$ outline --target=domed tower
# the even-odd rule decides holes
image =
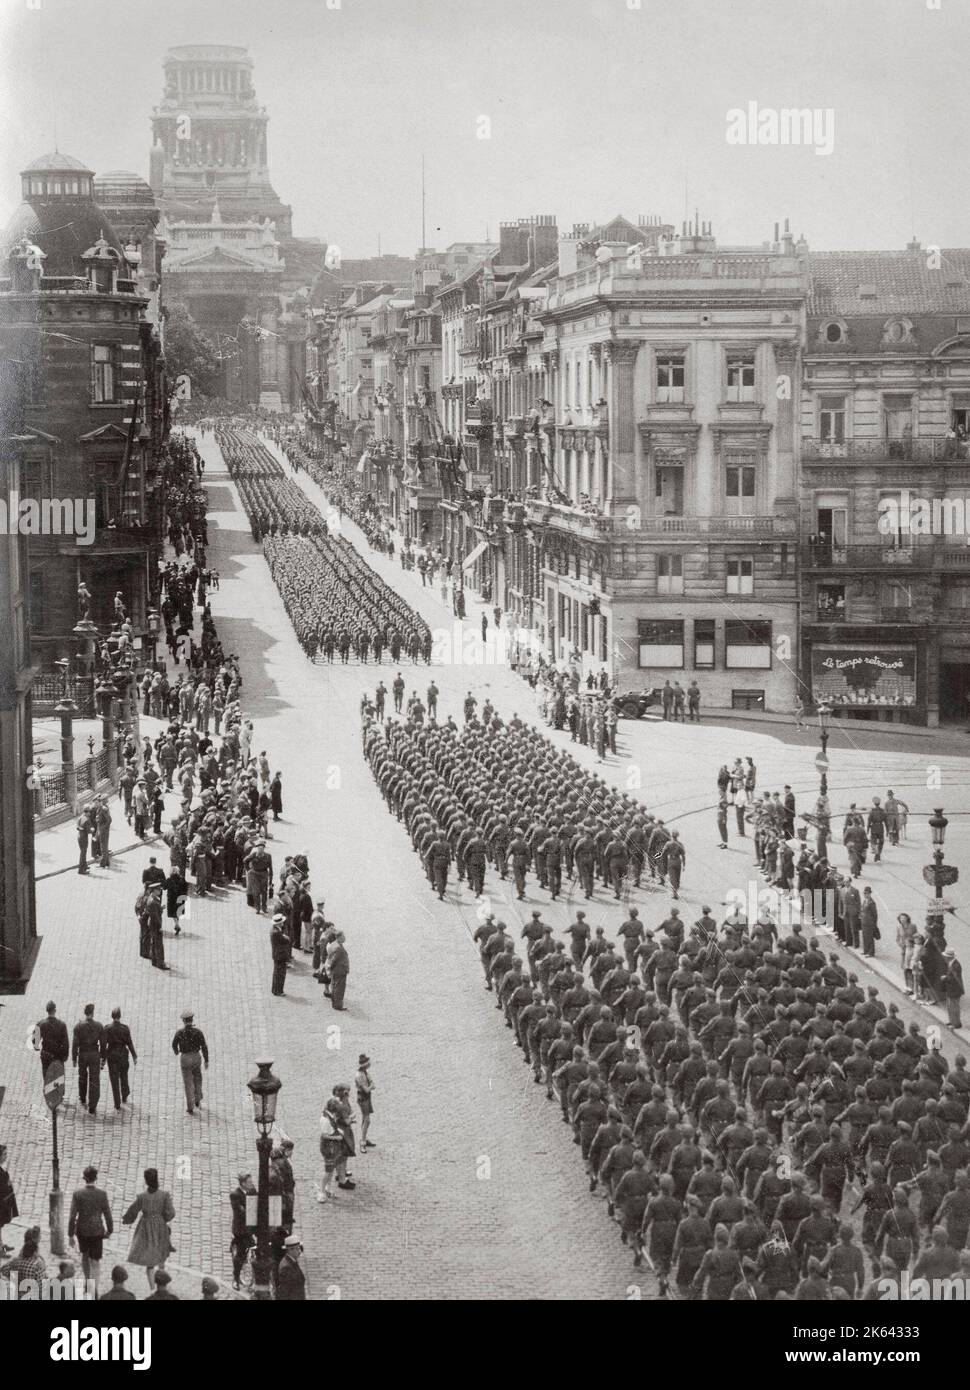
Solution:
[[[224,217],[231,222],[272,219],[281,238],[291,237],[291,208],[281,202],[270,181],[267,151],[268,112],[258,103],[253,85],[253,62],[245,48],[226,45],[187,45],[169,49],[164,59],[165,85],[162,103],[153,110],[152,186],[169,221],[188,217],[198,221],[208,220],[217,199]]]
[[[33,161],[21,174],[23,201],[8,223],[2,238],[2,253],[5,260],[13,245],[25,237],[44,253],[44,279],[88,277],[82,254],[102,237],[113,252],[119,265],[124,265],[123,248],[110,220],[94,200],[94,173],[74,157],[55,151]]]

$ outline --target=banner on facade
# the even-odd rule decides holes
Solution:
[[[894,646],[878,644],[852,645],[813,645],[811,659],[813,696],[816,703],[825,702],[832,705],[908,706],[917,704],[917,659],[915,646]]]
[[[480,541],[473,549],[466,558],[462,561],[462,569],[465,570],[469,569],[488,547],[487,541]]]

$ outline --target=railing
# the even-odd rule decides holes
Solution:
[[[803,559],[811,568],[890,568],[896,570],[923,570],[935,568],[964,568],[970,566],[970,548],[939,545],[933,541],[908,547],[873,544],[851,544],[841,547],[805,545],[803,549]]]
[[[56,276],[41,276],[41,291],[45,293],[74,293],[92,289],[88,277],[66,276],[60,277]]]
[[[76,765],[75,773],[76,777],[76,785],[78,794],[93,790],[95,782],[93,764],[95,760],[90,758]]]
[[[40,771],[39,777],[43,812],[67,804],[67,780],[64,771],[59,769],[55,771]]]
[[[970,458],[970,443],[943,436],[923,436],[913,439],[855,438],[839,442],[816,439],[803,440],[801,447],[802,458],[813,460],[836,460],[853,462],[877,460],[897,460],[906,462],[958,461]]]
[[[42,673],[34,677],[32,684],[32,697],[34,714],[53,714],[55,705],[65,698],[73,700],[78,707],[78,718],[93,718],[95,713],[92,685],[91,680],[75,677],[69,677],[65,685],[65,678],[57,673]]]
[[[793,518],[773,516],[678,516],[653,517],[641,517],[638,529],[649,532],[690,534],[695,533],[732,536],[776,535],[787,536],[794,534],[795,523]]]

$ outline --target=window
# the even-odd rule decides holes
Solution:
[[[656,514],[663,516],[684,516],[684,466],[679,463],[658,463],[655,469],[655,484]]]
[[[684,620],[661,621],[649,620],[638,620],[638,663],[641,668],[673,668],[682,669],[684,665]]]
[[[420,369],[420,384],[423,389],[428,390],[431,388],[431,370],[430,366],[422,366]]]
[[[362,357],[361,362],[362,370],[369,371],[372,367],[372,358],[368,357]]]
[[[727,402],[749,402],[755,400],[755,358],[753,354],[729,355],[727,366]]]
[[[725,625],[725,668],[730,669],[771,669],[771,621],[758,621],[726,620]]]
[[[889,446],[889,457],[910,458],[912,453],[912,397],[885,397],[884,404],[885,437]]]
[[[657,579],[657,594],[683,594],[684,590],[683,567],[683,557],[679,554],[659,554],[658,558]]]
[[[848,510],[844,505],[834,505],[830,506],[817,504],[816,511],[816,531],[813,540],[813,557],[819,563],[843,564],[847,558],[847,532]]]
[[[818,584],[816,591],[816,620],[822,622],[840,622],[845,620],[846,612],[845,596],[846,588],[844,583]]]
[[[756,511],[756,468],[754,464],[728,463],[725,472],[725,513],[731,516],[754,515]]]
[[[43,572],[37,571],[31,571],[29,578],[28,601],[28,617],[32,631],[36,633],[46,631],[47,625],[46,584]]]
[[[830,322],[825,326],[824,333],[825,342],[834,343],[839,343],[843,341],[844,337],[844,331],[842,325],[837,322]]]
[[[95,344],[92,350],[92,398],[95,403],[107,403],[116,401],[115,386],[115,373],[114,350],[111,345]]]
[[[752,595],[753,589],[754,561],[752,557],[728,557],[726,564],[726,592],[730,595]]]
[[[752,689],[732,689],[731,707],[735,710],[749,711],[754,710],[765,711],[765,691]]]
[[[683,354],[669,354],[657,357],[656,368],[657,403],[675,403],[684,401],[685,368],[685,359]]]
[[[946,608],[950,610],[970,610],[970,580],[961,580],[951,581],[944,590],[944,603]]]
[[[715,669],[715,631],[716,625],[714,619],[694,619],[694,668],[699,669]]]
[[[912,587],[895,580],[890,580],[886,585],[883,592],[883,607],[895,611],[904,610],[908,611],[912,606]]]
[[[819,407],[819,438],[822,443],[841,445],[845,443],[845,417],[846,413],[844,396],[821,396]]]

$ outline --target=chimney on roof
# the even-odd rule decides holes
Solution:
[[[538,215],[532,219],[531,233],[529,237],[529,248],[528,263],[533,270],[549,264],[557,259],[559,240],[557,223],[554,215]]]
[[[515,222],[500,223],[499,231],[500,237],[498,263],[504,266],[522,266],[528,262],[530,227],[526,220],[520,219]]]
[[[907,243],[906,250],[912,252],[919,252],[923,249],[920,242],[915,236]]]

